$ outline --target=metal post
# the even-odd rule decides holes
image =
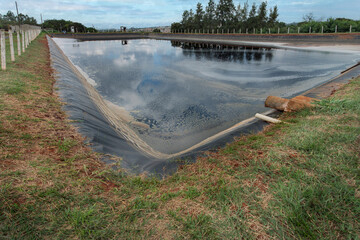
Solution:
[[[6,70],[6,56],[5,39],[5,32],[4,30],[0,30],[1,46],[1,66],[2,70]]]
[[[10,49],[11,61],[13,61],[14,63],[15,59],[14,46],[13,39],[13,35],[12,30],[10,30],[8,31],[9,35]]]

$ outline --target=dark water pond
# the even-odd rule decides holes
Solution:
[[[232,46],[178,42],[145,39],[141,40],[78,42],[72,39],[54,39],[73,63],[87,76],[88,80],[105,99],[119,107],[130,115],[126,117],[131,128],[155,150],[165,153],[175,153],[190,147],[215,134],[226,129],[243,120],[253,116],[257,112],[265,112],[264,101],[268,95],[289,97],[303,92],[332,78],[354,63],[355,56],[351,54],[291,50],[245,46]]]

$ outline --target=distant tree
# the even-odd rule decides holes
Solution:
[[[250,11],[249,14],[247,21],[247,27],[250,28],[256,28],[257,24],[257,7],[255,3],[253,3]]]
[[[274,27],[275,25],[275,23],[276,25],[278,21],[277,19],[279,15],[278,13],[278,9],[277,6],[274,6],[273,10],[271,7],[268,20],[268,26],[270,27]]]
[[[212,29],[216,27],[216,5],[214,1],[215,0],[209,0],[208,5],[206,8],[206,10],[204,18],[204,24],[206,28],[208,28]]]
[[[10,11],[8,11],[6,15],[3,16],[4,21],[9,22],[7,23],[12,24],[16,23],[17,19],[14,13]]]
[[[180,23],[175,22],[171,24],[171,30],[174,31],[182,31],[182,24]]]
[[[185,10],[182,15],[182,19],[181,23],[183,26],[187,25],[187,24],[189,20],[190,14],[188,10]]]
[[[242,7],[241,12],[241,22],[245,22],[246,21],[248,17],[248,13],[249,5],[247,1],[244,3],[243,9]]]
[[[95,33],[99,31],[93,27],[89,27],[91,28],[86,28],[86,32]]]
[[[313,13],[309,13],[305,15],[304,14],[303,19],[306,23],[307,22],[315,21],[315,18]]]
[[[267,2],[262,2],[259,7],[258,10],[257,21],[256,25],[258,25],[255,27],[261,27],[266,26],[267,20]]]
[[[232,0],[220,0],[218,5],[217,6],[216,10],[216,14],[218,25],[218,26],[222,28],[226,28],[231,27],[232,24],[234,19],[235,19],[235,7]]]
[[[196,12],[194,16],[194,26],[195,24],[196,28],[198,28],[202,29],[203,28],[203,24],[204,16],[205,12],[204,11],[201,3],[198,3],[197,6]]]
[[[156,33],[160,33],[162,31],[160,29],[156,28],[152,30],[154,31],[152,32]]]
[[[49,20],[45,20],[43,24],[43,27],[46,28],[51,28],[57,31],[65,31],[69,32],[71,31],[71,27],[74,27],[75,31],[78,32],[86,32],[87,30],[87,28],[82,24],[77,22],[67,21],[63,19],[59,20],[53,19]]]
[[[7,28],[11,25],[17,25],[19,22],[18,20],[20,19],[20,23],[23,24],[37,25],[37,23],[36,19],[27,15],[20,13],[18,18],[13,12],[9,11],[4,15],[1,15],[0,13],[0,28],[2,28],[9,29]]]
[[[250,28],[248,29],[263,27],[273,27],[282,25],[278,21],[278,8],[276,5],[268,10],[268,5],[266,1],[261,2],[261,3],[258,7],[254,1],[250,9],[248,0],[242,5],[239,4],[235,7],[233,0],[219,0],[217,5],[214,0],[209,0],[204,12],[202,3],[197,3],[195,15],[192,9],[183,11],[181,23],[180,21],[179,25],[172,23],[172,30],[181,29],[188,30],[221,28],[225,29],[242,28]]]

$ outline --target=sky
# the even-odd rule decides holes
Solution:
[[[82,23],[88,27],[94,26],[99,29],[116,28],[120,28],[120,26],[133,27],[145,27],[168,26],[175,22],[180,22],[183,10],[196,9],[197,2],[203,3],[204,9],[209,0],[200,0],[196,1],[188,0],[17,0],[19,12],[26,14],[37,19],[40,24],[40,13],[43,17],[43,20],[50,19],[64,19]],[[268,7],[278,6],[279,12],[279,20],[286,23],[289,23],[302,21],[304,15],[312,13],[316,20],[325,20],[330,17],[336,18],[341,17],[360,20],[360,0],[268,0]],[[15,1],[11,0],[0,0],[0,14],[5,14],[9,10],[16,12]],[[263,1],[259,0],[248,0],[250,6],[254,1],[258,5]],[[235,5],[242,4],[247,0],[234,0]],[[216,4],[219,1],[215,0]]]

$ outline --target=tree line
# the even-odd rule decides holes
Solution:
[[[277,6],[269,8],[267,2],[261,2],[259,6],[254,2],[251,6],[246,2],[235,6],[233,0],[219,0],[217,5],[214,0],[210,0],[204,10],[202,3],[197,3],[195,13],[192,9],[183,11],[181,22],[176,22],[171,25],[171,31],[185,31],[197,29],[197,30],[202,29],[243,29],[248,28],[248,29],[271,28],[275,27],[279,24],[278,19],[279,14]]]
[[[60,32],[64,31],[69,32],[71,31],[71,27],[73,26],[76,32],[96,32],[98,31],[94,28],[90,27],[91,28],[88,28],[82,24],[77,22],[69,21],[61,19],[61,20],[52,19],[50,20],[45,20],[43,24],[42,23],[43,28],[50,28]],[[14,25],[23,24],[35,25],[39,26],[41,25],[37,23],[37,21],[34,17],[30,17],[21,13],[19,15],[19,19],[12,11],[8,11],[5,15],[0,14],[0,29],[3,29],[8,30],[10,25]]]
[[[344,32],[349,32],[351,27],[352,32],[359,32],[360,30],[360,22],[359,20],[355,20],[344,18],[329,18],[325,21],[319,20],[315,20],[315,19],[312,13],[305,15],[302,22],[289,24],[287,26],[294,29],[298,27],[300,27],[300,32],[309,32],[310,28],[312,32],[319,33],[323,31],[325,33]]]
[[[38,25],[36,20],[34,17],[30,17],[21,13],[19,15],[19,19],[18,18],[12,11],[8,11],[5,15],[0,14],[0,29],[9,29],[9,26],[12,25],[17,25],[19,24],[19,20],[21,24]]]
[[[43,28],[50,28],[56,31],[61,32],[69,32],[71,31],[71,27],[74,27],[75,32],[83,33],[84,32],[97,32],[97,30],[96,29],[92,27],[88,28],[82,24],[77,22],[73,22],[68,20],[60,19],[62,20],[53,19],[49,19],[51,20],[45,20],[43,24]]]

